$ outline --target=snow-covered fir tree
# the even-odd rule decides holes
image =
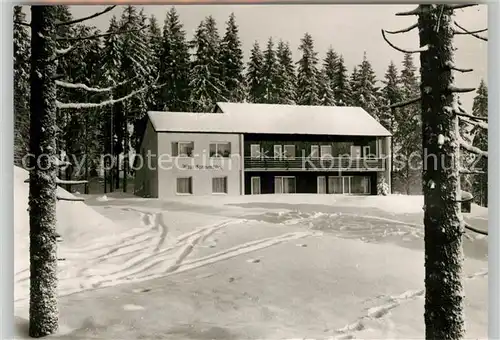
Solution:
[[[151,15],[149,19],[148,30],[148,44],[150,51],[151,60],[152,60],[151,66],[151,70],[152,74],[159,75],[160,73],[160,61],[162,57],[163,47],[163,43],[162,32],[157,19],[155,15]],[[162,89],[152,88],[149,92],[146,97],[148,110],[161,110],[164,108],[162,104],[162,99],[161,95]]]
[[[296,94],[296,79],[295,68],[292,56],[292,53],[288,43],[281,40],[278,43],[276,52],[277,62],[277,78],[276,80],[278,96],[278,103],[283,104],[295,104]]]
[[[383,83],[384,83],[384,87],[382,89],[383,98],[384,102],[384,109],[380,111],[380,123],[392,134],[395,130],[394,122],[395,124],[395,118],[393,114],[396,109],[390,109],[388,106],[401,102],[401,91],[400,87],[399,76],[397,68],[393,61],[391,61],[386,71]]]
[[[299,48],[301,52],[301,57],[297,64],[298,64],[297,87],[297,105],[319,105],[318,88],[318,63],[317,52],[314,51],[314,44],[312,36],[307,32],[302,39]]]
[[[265,103],[275,104],[279,102],[278,85],[278,63],[275,50],[274,45],[272,38],[268,38],[267,46],[263,54],[262,82],[262,84],[264,93],[263,98]]]
[[[417,188],[420,187],[419,181],[421,177],[419,170],[412,169],[420,169],[419,164],[415,164],[420,158],[414,156],[420,154],[422,149],[420,110],[419,102],[395,110],[395,123],[397,127],[393,135],[394,141],[394,146],[400,159],[397,163],[401,165],[401,169],[397,169],[397,177],[402,183],[406,194],[418,193]],[[401,91],[401,100],[403,101],[417,97],[420,91],[418,78],[416,73],[417,71],[411,54],[405,54],[400,77]]]
[[[365,52],[361,63],[357,66],[356,70],[353,74],[351,85],[353,105],[358,106],[362,108],[375,118],[379,119],[380,98],[379,89],[376,84],[377,82],[376,75],[369,61]]]
[[[238,33],[238,27],[236,23],[236,19],[233,12],[226,24],[226,31],[221,43],[220,60],[222,67],[222,81],[224,85],[222,94],[225,99],[230,102],[242,102],[245,98],[245,90],[244,67],[242,46]]]
[[[57,124],[56,133],[56,154],[60,155],[66,151],[66,142],[65,137],[68,136],[67,130],[70,118],[70,113],[65,111],[57,110],[56,115]],[[59,58],[57,62],[57,69],[56,73],[59,75],[65,74],[65,80],[69,82],[73,82],[72,75],[72,68],[77,67],[80,57],[78,50],[69,51],[64,58]],[[73,19],[68,5],[54,5],[54,14],[58,22],[66,22]],[[63,25],[64,26],[56,26],[55,31],[58,37],[70,39],[79,35],[76,27]],[[73,91],[65,88],[59,88],[57,92],[58,100],[69,102],[73,99],[72,97]],[[60,40],[56,47],[62,51],[66,51],[69,47],[70,50],[72,45],[69,41]],[[64,169],[57,169],[61,176],[63,171],[68,177],[72,167],[67,167]]]
[[[14,20],[13,32],[14,74],[14,88],[13,90],[14,100],[14,164],[19,166],[23,165],[22,160],[28,151],[29,147],[29,92],[30,87],[29,83],[30,63],[30,39],[28,29],[20,23],[25,21],[25,14],[21,6],[14,6],[13,20]]]
[[[349,106],[351,103],[351,90],[350,88],[348,71],[345,65],[343,56],[339,54],[337,62],[334,79],[334,83],[333,88],[335,101],[337,106]]]
[[[337,78],[336,80],[337,75],[338,63],[338,55],[331,46],[327,51],[326,55],[323,61],[323,67],[322,69],[325,77],[327,78],[323,79],[326,80],[328,84],[328,88],[333,91],[333,95],[335,95],[335,87],[337,83]],[[336,102],[336,98],[334,96],[334,102]],[[323,85],[323,89],[327,89],[324,87]]]
[[[100,136],[101,110],[93,108],[80,108],[64,112],[66,119],[66,125],[62,128],[65,148],[66,153],[78,158],[78,162],[65,168],[65,179],[70,180],[75,179],[74,176],[78,176],[78,179],[89,179],[89,172],[96,169],[100,161],[99,156],[102,151],[99,141]],[[101,63],[101,56],[102,42],[98,39],[92,39],[78,49],[78,53],[71,54],[68,56],[72,63],[70,70],[70,77],[66,78],[72,83],[83,84],[99,84],[102,70]],[[99,94],[80,89],[65,88],[64,86],[60,86],[61,90],[66,90],[65,99],[74,102],[95,102],[103,96]],[[99,35],[101,32],[94,27],[83,24],[78,24],[74,26],[75,38],[93,35]],[[71,192],[71,186],[67,185],[66,189]],[[77,168],[76,164],[81,164],[83,168]]]
[[[110,20],[109,27],[106,33],[109,34],[105,37],[104,46],[101,57],[102,63],[102,76],[101,81],[98,85],[105,87],[112,87],[117,85],[121,80],[122,47],[122,41],[119,35],[111,34],[119,29],[118,19],[113,15]],[[115,121],[116,117],[114,113],[116,105],[112,104],[102,108],[102,118],[105,122],[102,124],[103,148],[104,153],[110,155],[114,158],[116,154],[114,153],[115,147]],[[105,183],[109,180],[109,190],[112,192],[116,182],[113,177],[116,177],[115,169],[110,169],[109,173],[105,173]],[[108,93],[109,97],[114,98],[119,98],[119,94],[116,88]],[[107,159],[110,164],[105,164],[106,168],[111,168],[111,164],[115,164],[118,162]],[[107,189],[105,184],[105,190]]]
[[[222,67],[219,59],[220,55],[220,41],[215,20],[212,16],[208,16],[204,21],[200,23],[195,33],[194,39],[192,41],[192,46],[195,50],[194,58],[191,69],[191,81],[190,86],[192,90],[191,95],[191,102],[192,110],[196,112],[212,112],[217,101],[223,99],[222,95],[224,92],[224,85],[221,80],[221,75]]]
[[[327,71],[324,67],[318,74],[317,78],[318,86],[318,105],[329,106],[335,106],[335,102],[334,93],[331,87],[331,82]]]
[[[248,100],[253,103],[264,103],[264,97],[263,74],[263,55],[258,42],[254,42],[247,67],[247,72],[246,77],[248,92]]]
[[[488,159],[481,156],[477,155],[474,161],[474,169],[484,172],[473,176],[472,181],[472,190],[471,190],[477,204],[488,207]],[[472,114],[477,117],[488,118],[488,89],[484,80],[482,79],[476,93],[473,103]],[[479,127],[474,127],[470,133],[473,136],[472,145],[482,150],[488,150],[488,131]]]
[[[189,45],[186,39],[186,34],[175,7],[172,7],[168,12],[165,19],[163,29],[163,39],[162,54],[160,62],[160,83],[165,85],[161,91],[162,95],[161,108],[169,111],[180,112],[185,112],[190,110],[190,62]]]
[[[122,14],[120,26],[126,32],[119,36],[122,41],[121,66],[121,70],[122,82],[126,79],[131,79],[127,84],[119,87],[119,93],[120,97],[124,96],[128,93],[152,83],[157,79],[154,73],[153,55],[148,43],[149,42],[147,30],[141,29],[147,26],[147,19],[142,8],[139,12],[135,6],[130,5],[126,6]],[[123,170],[123,191],[127,191],[128,178],[130,170],[128,166],[129,162],[129,153],[131,148],[135,148],[140,138],[141,131],[136,131],[135,127],[138,125],[142,117],[146,114],[148,105],[147,94],[149,94],[145,91],[129,99],[117,104],[115,108],[115,114],[116,120],[115,129],[117,137],[117,141],[115,153],[118,155],[122,154],[123,158],[122,166]]]

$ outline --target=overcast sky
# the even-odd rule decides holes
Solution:
[[[381,29],[393,30],[405,28],[416,22],[416,17],[398,17],[393,14],[397,12],[413,9],[416,5],[301,5],[175,5],[189,39],[200,22],[208,15],[212,15],[218,23],[221,37],[224,33],[225,23],[232,11],[235,14],[246,59],[254,41],[258,41],[264,48],[269,37],[276,39],[282,39],[290,43],[295,60],[299,58],[298,47],[302,36],[308,31],[314,39],[315,48],[320,58],[324,57],[326,51],[330,46],[343,55],[350,74],[353,67],[361,62],[365,50],[378,78],[382,78],[391,59],[400,67],[403,55],[389,46],[381,37]],[[487,42],[468,36],[460,35],[455,38],[456,51],[455,60],[458,68],[474,68],[474,72],[456,75],[457,86],[477,87],[482,77],[487,81]],[[456,20],[462,26],[470,30],[487,28],[487,5],[482,5],[457,11]],[[417,29],[403,35],[388,36],[396,45],[404,49],[418,49],[418,36]],[[161,25],[171,5],[149,5],[143,6],[147,15],[155,15]],[[120,16],[124,7],[118,7],[111,12],[93,20],[92,24],[103,30],[107,29],[111,15]],[[105,6],[71,6],[72,15],[77,18],[102,10]],[[465,94],[461,96],[465,109],[470,110],[474,94]],[[419,66],[418,54],[414,54],[414,62]]]

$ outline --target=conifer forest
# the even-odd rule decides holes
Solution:
[[[342,52],[331,48],[322,57],[315,52],[314,38],[306,32],[300,39],[299,58],[294,61],[288,42],[271,38],[264,44],[255,43],[250,52],[249,60],[245,63],[238,33],[237,18],[233,15],[227,19],[224,32],[219,32],[214,17],[208,16],[199,24],[192,40],[187,40],[182,21],[174,7],[170,8],[164,18],[146,17],[140,7],[130,5],[110,20],[108,31],[102,32],[84,22],[57,27],[57,74],[61,78],[56,80],[58,109],[57,113],[56,154],[87,155],[82,169],[67,167],[62,175],[67,180],[88,180],[97,176],[100,165],[99,154],[127,155],[136,149],[148,110],[161,110],[181,112],[210,112],[219,101],[311,105],[360,106],[375,117],[393,134],[394,154],[394,191],[406,194],[421,194],[421,173],[404,164],[412,155],[420,152],[421,129],[418,102],[396,110],[387,108],[390,104],[414,98],[419,93],[420,75],[414,63],[414,54],[406,52],[400,65],[390,61],[383,79],[377,78],[366,53],[352,70],[347,70]],[[22,22],[25,15],[21,6],[17,6],[14,13],[15,87],[15,162],[19,164],[28,147],[29,87],[29,75],[30,33],[28,27],[15,23]],[[127,162],[121,161],[115,169],[107,174],[105,191],[128,190]],[[487,207],[487,174],[464,177],[464,183],[474,193],[475,201]],[[487,117],[487,87],[483,80],[477,87],[473,110],[475,116]],[[469,142],[478,147],[484,146],[487,131],[480,131],[465,123]],[[58,5],[55,14],[57,20],[71,20],[72,16],[67,5]],[[130,95],[128,99],[117,102],[116,99]],[[122,29],[124,34],[108,34]],[[396,155],[405,155],[399,162]],[[484,159],[477,165],[484,168]],[[157,87],[145,87],[153,82]],[[159,20],[165,21],[162,29]],[[95,105],[104,101],[104,105]]]
[[[361,54],[359,60],[346,60],[342,50],[332,46],[322,55],[317,52],[314,36],[307,31],[295,38],[300,42],[296,51],[291,48],[290,41],[270,36],[265,42],[255,40],[248,51],[244,51],[236,15],[232,14],[221,24],[209,13],[189,36],[175,7],[165,6],[165,13],[147,16],[141,6],[107,6],[102,11],[83,18],[74,18],[68,5],[34,6],[13,6],[14,76],[14,166],[27,168],[26,155],[49,156],[32,169],[24,183],[29,184],[29,307],[30,337],[53,335],[59,327],[58,266],[63,260],[56,250],[62,239],[56,219],[59,201],[85,201],[79,196],[117,193],[134,193],[132,161],[139,150],[150,111],[190,112],[211,113],[218,102],[275,104],[306,106],[338,106],[361,107],[391,133],[391,192],[378,195],[422,196],[424,204],[418,207],[425,256],[421,295],[424,300],[425,339],[462,340],[466,338],[464,255],[465,233],[479,234],[486,237],[489,233],[463,217],[462,204],[472,202],[476,208],[488,209],[488,89],[486,80],[458,88],[453,74],[474,72],[469,65],[456,65],[454,38],[459,35],[487,42],[487,29],[471,30],[454,19],[455,11],[468,11],[476,5],[422,4],[412,10],[393,14],[415,19],[412,26],[391,31],[379,26],[381,42],[400,52],[402,62],[387,60],[386,74],[377,76],[367,51]],[[418,46],[399,46],[393,38],[418,30]],[[140,211],[142,225],[164,227],[158,213]],[[111,12],[108,29],[103,31],[92,25],[92,19]],[[189,251],[224,226],[214,227],[186,246]],[[427,153],[432,153],[451,167],[428,167]],[[474,95],[472,111],[465,110],[459,96]],[[348,331],[364,331],[359,322],[340,333],[350,339]],[[58,185],[77,196],[63,196],[56,189]],[[157,249],[142,262],[168,251]],[[378,220],[394,222],[396,213]],[[378,319],[376,311],[361,319]],[[179,236],[178,245],[194,235]],[[166,226],[160,243],[169,236]],[[182,257],[172,270],[182,267]],[[229,279],[230,285],[239,279],[235,276]],[[399,303],[402,298],[393,298],[390,303]],[[107,259],[98,258],[96,266]],[[260,259],[246,262],[258,264]]]

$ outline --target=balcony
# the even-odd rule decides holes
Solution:
[[[268,171],[284,170],[295,171],[381,171],[385,170],[386,164],[385,159],[381,158],[350,158],[346,157],[328,158],[320,158],[300,157],[284,159],[266,157],[260,158],[245,157],[244,162],[245,170],[254,171],[259,171],[263,170]]]

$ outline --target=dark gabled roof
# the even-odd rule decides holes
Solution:
[[[216,109],[213,113],[163,112],[154,111],[147,113],[156,132],[200,132],[233,133],[280,134],[333,135],[360,136],[391,136],[390,132],[368,113],[360,107],[315,106],[241,103],[216,103],[221,112]]]

